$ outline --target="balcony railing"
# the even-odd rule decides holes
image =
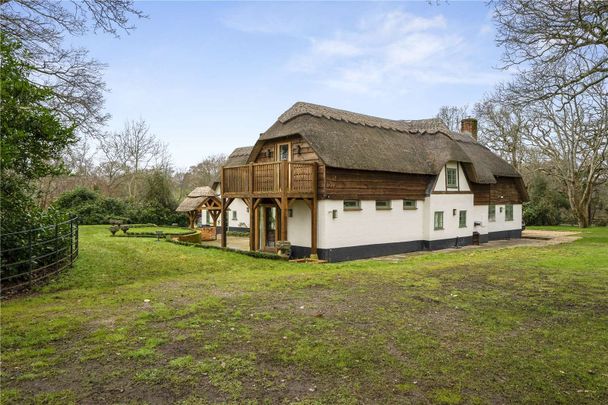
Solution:
[[[317,163],[306,163],[282,161],[280,162],[260,163],[222,168],[222,193],[224,197],[260,196],[301,195],[313,195],[316,191]]]

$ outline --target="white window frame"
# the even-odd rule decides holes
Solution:
[[[467,211],[465,210],[460,210],[459,213],[459,228],[467,228]],[[462,218],[464,213],[464,223],[463,225]]]
[[[376,210],[391,210],[392,208],[392,201],[390,200],[376,200],[375,202],[375,206]],[[384,203],[386,203],[387,204],[383,206]],[[377,204],[380,203],[380,206]]]
[[[505,221],[509,221],[510,222],[514,220],[514,209],[513,204],[506,204],[505,207]]]
[[[403,201],[403,209],[406,210],[416,210],[417,208],[417,200],[405,199]],[[410,202],[413,203],[413,206],[409,206],[405,204]]]
[[[435,211],[434,214],[434,230],[443,230],[444,228],[444,212],[442,211]],[[440,224],[438,224],[438,218],[440,218]],[[437,215],[440,214],[439,216]]]
[[[496,222],[496,205],[494,204],[489,204],[488,209],[488,222]],[[492,209],[493,207],[493,211]]]
[[[347,199],[343,200],[343,210],[346,211],[360,211],[361,209],[361,200],[355,199]],[[348,203],[350,202],[354,203],[354,206],[347,207],[347,203]]]
[[[450,167],[446,167],[445,171],[446,181],[446,189],[459,189],[458,168]],[[450,179],[449,173],[453,171],[454,172],[455,178],[454,177],[455,183],[450,184],[449,177]]]

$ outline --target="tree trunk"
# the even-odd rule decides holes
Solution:
[[[581,193],[577,189],[574,184],[568,184],[568,195],[570,206],[577,219],[579,228],[586,228],[590,226],[590,217],[589,217],[591,202],[590,198],[581,196]]]

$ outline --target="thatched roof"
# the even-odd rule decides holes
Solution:
[[[201,186],[203,187],[198,187],[188,194],[186,198],[179,205],[176,210],[178,212],[187,212],[195,210],[207,199],[211,197],[216,197],[216,195],[212,188],[208,186]]]
[[[234,150],[228,157],[224,166],[226,167],[237,166],[242,165],[247,163],[248,159],[253,148],[253,146],[247,146],[243,147],[239,147]]]
[[[225,162],[223,166],[228,167],[238,166],[246,164],[253,148],[253,146],[247,146],[243,147],[237,147],[228,157]],[[220,182],[220,177],[219,175],[215,178],[214,178],[210,185],[212,189],[215,189]]]
[[[409,120],[390,120],[307,103],[298,102],[283,114],[279,118],[268,130],[261,135],[252,152],[250,159],[254,158],[265,140],[300,134],[311,146],[326,165],[337,168],[419,174],[437,175],[448,161],[461,161],[470,179],[478,183],[496,183],[496,176],[515,177],[522,177],[513,167],[485,147],[477,143],[470,135],[451,131],[439,119]]]

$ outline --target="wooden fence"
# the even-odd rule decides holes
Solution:
[[[79,248],[79,239],[78,218],[73,218],[64,222],[32,229],[0,235],[0,295],[4,297],[32,287],[46,281],[52,276],[71,266],[78,256]]]

